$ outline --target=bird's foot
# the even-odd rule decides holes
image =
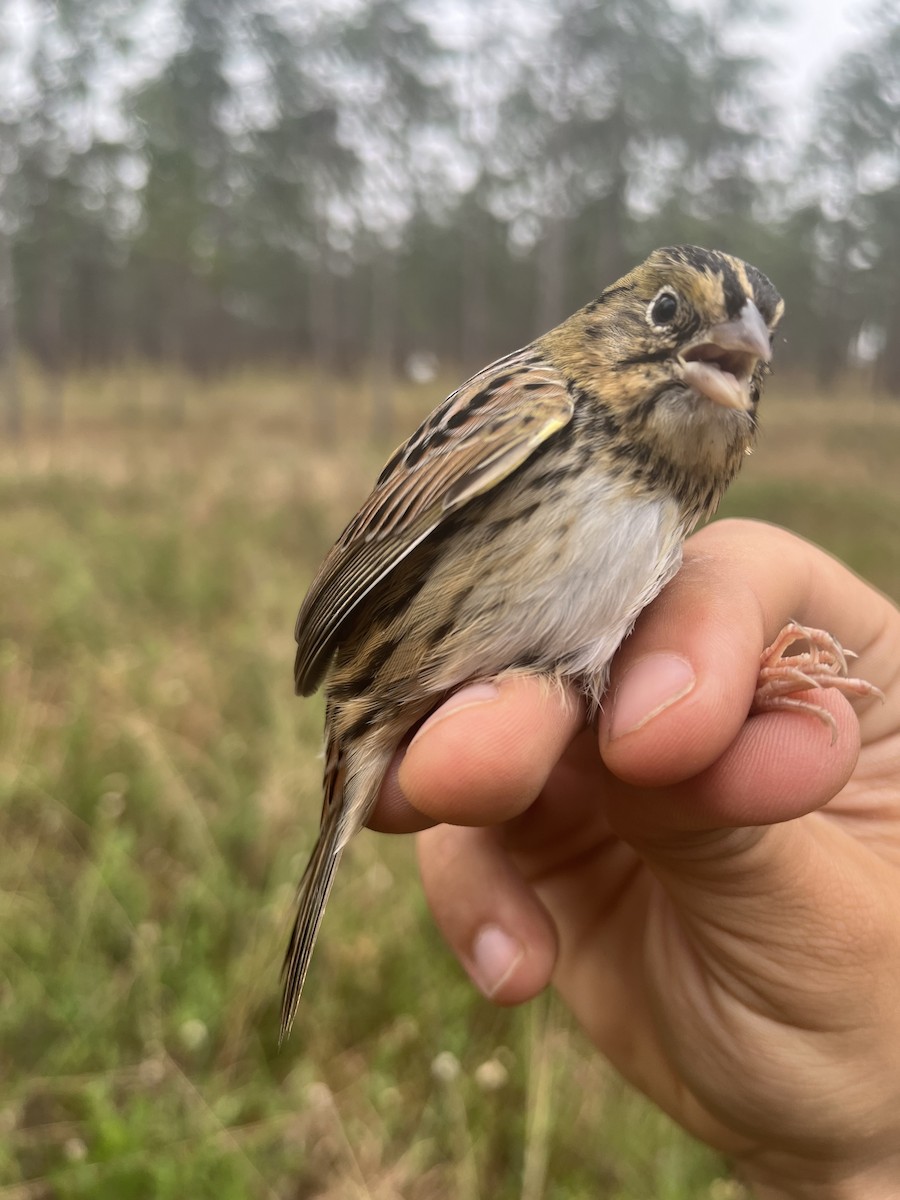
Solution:
[[[813,714],[832,730],[832,741],[836,735],[836,724],[831,714],[822,706],[796,697],[795,693],[817,688],[835,688],[847,696],[885,698],[879,688],[862,679],[851,677],[848,672],[848,658],[856,657],[854,653],[843,649],[837,640],[826,631],[805,627],[791,620],[781,631],[773,643],[762,652],[757,688],[751,708],[752,713],[773,712],[791,710]],[[808,649],[798,649],[799,643],[805,643]]]

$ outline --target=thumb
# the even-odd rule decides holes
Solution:
[[[860,742],[859,723],[849,702],[836,692],[812,691],[805,698],[829,712],[835,723],[837,735],[812,713],[789,711],[748,716],[759,676],[760,653],[791,618],[833,630],[849,648],[863,648],[872,632],[847,624],[847,614],[868,611],[860,601],[861,582],[816,548],[779,530],[752,523],[722,522],[703,531],[686,545],[684,567],[642,616],[613,663],[609,697],[600,722],[600,748],[605,763],[614,776],[638,790],[616,789],[609,799],[608,814],[617,831],[626,839],[757,826],[791,820],[823,806],[843,788],[856,765]],[[795,565],[789,573],[783,569],[787,559]],[[882,706],[869,703],[866,715]]]

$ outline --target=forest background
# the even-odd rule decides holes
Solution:
[[[327,429],[331,378],[367,370],[384,404],[387,376],[408,367],[417,377],[439,363],[466,372],[542,331],[594,296],[656,245],[687,241],[726,248],[760,266],[787,296],[789,316],[778,366],[807,371],[823,389],[833,388],[844,369],[865,365],[870,386],[900,395],[900,11],[895,0],[883,0],[858,14],[856,36],[804,91],[784,85],[804,62],[785,63],[768,0],[681,7],[662,0],[563,0],[545,5],[526,0],[302,0],[150,0],[130,5],[117,0],[13,0],[0,27],[0,348],[10,373],[19,348],[37,362],[48,379],[48,419],[62,406],[58,378],[65,370],[133,362],[173,365],[208,375],[252,363],[319,366],[324,383],[317,405]],[[4,391],[9,427],[19,422],[15,381],[8,374]]]

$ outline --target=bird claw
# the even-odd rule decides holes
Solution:
[[[884,698],[881,690],[864,680],[848,676],[848,659],[857,657],[854,652],[844,650],[836,639],[827,631],[806,627],[792,620],[781,631],[776,639],[761,655],[758,683],[750,713],[774,712],[790,710],[806,712],[817,717],[831,730],[833,741],[837,732],[834,718],[823,706],[796,698],[795,693],[816,688],[835,688],[847,696]],[[800,642],[806,642],[808,649],[790,655],[785,652]]]

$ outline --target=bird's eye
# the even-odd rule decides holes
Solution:
[[[673,321],[678,309],[678,299],[671,291],[661,291],[651,303],[648,313],[650,323],[657,326],[665,326]]]

